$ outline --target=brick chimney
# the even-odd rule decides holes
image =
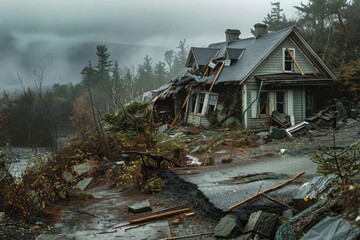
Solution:
[[[228,44],[238,39],[241,33],[240,30],[236,29],[228,29],[225,31],[226,37],[226,43]]]
[[[255,33],[255,37],[257,38],[264,34],[268,33],[267,28],[268,26],[266,24],[258,23],[254,25]]]

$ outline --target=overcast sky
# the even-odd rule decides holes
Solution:
[[[261,22],[271,10],[271,2],[277,0],[0,0],[0,38],[3,38],[1,48],[7,47],[8,41],[13,41],[12,45],[18,51],[29,48],[29,43],[39,42],[54,43],[43,46],[50,48],[63,48],[72,44],[85,41],[112,42],[138,44],[156,46],[164,46],[174,49],[182,39],[186,39],[187,45],[202,47],[214,42],[224,41],[225,37],[224,31],[228,28],[233,28],[241,30],[241,37],[251,37],[250,30],[255,23]],[[281,7],[288,18],[296,17],[293,6],[299,6],[301,2],[307,3],[307,0],[280,0]],[[4,81],[0,69],[0,83]],[[4,54],[4,49],[0,49],[0,53]],[[6,44],[4,45],[4,38],[6,36]]]

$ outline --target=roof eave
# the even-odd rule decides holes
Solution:
[[[295,27],[293,31],[295,34],[301,41],[310,52],[320,64],[329,75],[332,79],[336,81],[337,79],[335,75],[322,60],[316,53],[312,48],[310,45],[302,35]]]

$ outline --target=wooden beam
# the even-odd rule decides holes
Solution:
[[[223,62],[213,81],[209,90],[209,92],[211,92],[213,87],[215,84],[221,72],[224,67],[225,63],[225,61],[223,61]]]
[[[258,193],[236,204],[229,207],[228,210],[229,211],[231,211],[236,208],[248,202],[250,202],[256,199],[261,196],[263,196],[264,193],[267,193],[278,189],[286,185],[296,179],[303,175],[306,172],[302,172],[297,175],[283,183],[280,184],[274,187]]]
[[[287,47],[286,50],[293,61],[298,69],[302,75],[303,77],[305,75],[303,71],[292,54],[291,52]]]
[[[190,97],[191,93],[191,88],[189,92],[189,93],[185,99],[180,109],[176,115],[173,121],[170,125],[170,128],[173,127],[173,126],[177,120],[179,118],[183,108],[185,107]]]
[[[190,210],[189,208],[185,208],[183,209],[177,210],[164,213],[160,214],[153,215],[141,218],[139,218],[131,220],[130,221],[131,224],[140,223],[141,223],[154,220],[159,219],[166,217],[168,217],[176,215],[183,213],[190,212]]]
[[[293,212],[297,214],[298,212],[299,214],[299,211],[292,207],[288,205],[273,198],[264,193],[262,193],[263,196],[271,201],[272,201],[281,205],[287,208],[292,210]]]

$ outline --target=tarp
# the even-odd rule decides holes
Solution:
[[[300,188],[295,191],[293,195],[293,199],[303,199],[307,197],[312,198],[318,198],[321,193],[328,187],[331,182],[333,182],[336,177],[335,175],[329,175],[327,176],[317,176],[315,177],[309,182],[304,183]]]
[[[325,240],[323,239],[330,240],[354,240],[359,239],[360,235],[360,231],[358,227],[352,224],[344,219],[333,217],[326,217],[309,230],[300,240]]]

